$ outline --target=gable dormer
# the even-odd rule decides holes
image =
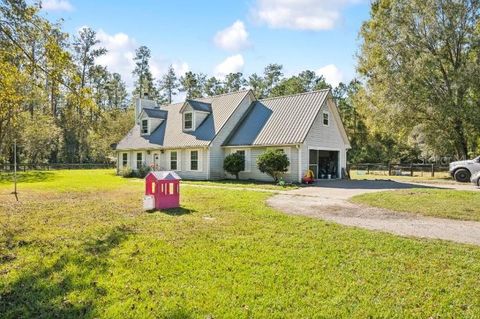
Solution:
[[[187,132],[191,131],[195,131],[212,112],[211,105],[210,103],[200,101],[196,100],[187,99],[184,104],[180,110],[180,112],[182,115],[182,129]]]
[[[140,113],[138,117],[138,124],[140,125],[140,129],[141,135],[150,135],[154,131],[166,120],[167,116],[167,111],[156,108],[143,108]]]

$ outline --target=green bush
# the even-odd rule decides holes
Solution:
[[[145,178],[152,169],[150,166],[143,165],[139,167],[136,172],[136,176],[140,178]]]
[[[235,176],[238,181],[239,178],[239,173],[244,170],[245,165],[245,161],[244,157],[237,153],[234,153],[229,155],[225,158],[223,166],[224,170],[231,174]]]
[[[126,178],[131,178],[135,177],[135,172],[129,167],[124,167],[119,170],[118,175],[123,177]]]
[[[280,150],[268,150],[260,155],[257,159],[257,165],[259,170],[263,173],[267,174],[273,178],[275,182],[278,182],[280,176],[281,176],[288,171],[288,167],[290,164],[287,155]]]

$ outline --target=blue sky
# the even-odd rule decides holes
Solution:
[[[120,1],[106,0],[43,0],[43,14],[53,21],[63,18],[64,30],[74,34],[81,26],[88,26],[97,31],[99,39],[110,52],[96,62],[107,66],[112,72],[119,72],[130,87],[132,82],[131,73],[135,48],[141,45],[147,45],[152,51],[151,65],[154,76],[159,77],[171,63],[180,74],[188,70],[221,76],[226,73],[240,71],[247,75],[255,72],[261,73],[266,64],[281,63],[287,76],[308,69],[320,72],[334,85],[341,81],[348,81],[355,76],[355,55],[358,49],[358,32],[362,22],[369,17],[369,0],[285,0],[211,1],[177,0],[173,1],[153,0]]]

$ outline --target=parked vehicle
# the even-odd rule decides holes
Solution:
[[[471,181],[475,186],[480,187],[480,172],[475,173],[477,174],[472,175],[471,180]]]
[[[471,160],[459,161],[454,162],[450,163],[449,167],[449,171],[451,175],[456,181],[461,182],[466,182],[470,181],[471,177],[480,171],[480,156]]]

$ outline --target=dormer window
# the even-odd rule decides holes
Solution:
[[[193,113],[191,112],[185,112],[184,115],[184,130],[192,130],[193,128]]]
[[[149,126],[148,119],[143,119],[141,122],[141,134],[144,135],[149,134]]]

